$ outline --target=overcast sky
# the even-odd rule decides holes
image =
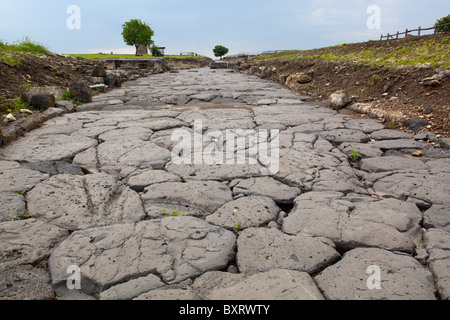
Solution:
[[[450,0],[444,0],[355,0],[345,1],[317,0],[310,1],[294,0],[221,0],[173,0],[169,1],[137,0],[116,1],[112,0],[0,0],[0,39],[11,43],[26,36],[47,46],[51,51],[59,53],[96,53],[101,52],[134,53],[134,48],[124,44],[121,34],[123,23],[132,19],[139,19],[150,24],[155,33],[154,40],[157,45],[167,47],[166,54],[175,54],[191,51],[213,57],[212,48],[219,44],[228,47],[231,54],[246,52],[258,52],[270,50],[299,49],[310,49],[345,43],[360,42],[379,39],[380,35],[419,27],[431,27],[437,19],[450,14]],[[74,10],[67,13],[69,7],[75,5],[80,9],[79,17]],[[377,20],[378,14],[374,7],[379,9],[379,25]]]

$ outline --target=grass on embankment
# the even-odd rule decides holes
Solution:
[[[257,61],[278,60],[292,61],[304,59],[317,59],[368,64],[378,66],[397,67],[419,67],[424,66],[443,69],[450,69],[450,33],[418,37],[387,41],[371,41],[363,43],[345,44],[327,48],[297,51],[285,51],[274,54],[257,57]]]
[[[51,53],[45,46],[39,43],[35,42],[31,40],[26,36],[23,40],[10,44],[6,42],[0,40],[0,61],[13,66],[20,64],[23,59],[24,55],[30,54],[41,55],[46,55]]]
[[[123,59],[154,59],[158,58],[171,59],[202,59],[206,57],[200,56],[181,56],[173,55],[160,57],[156,57],[148,54],[140,56],[123,54],[69,54],[67,55],[76,58],[92,60],[95,59],[108,59],[112,58]]]

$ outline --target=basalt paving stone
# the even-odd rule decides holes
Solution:
[[[168,284],[178,283],[189,278],[199,275],[208,271],[219,270],[226,267],[228,263],[234,259],[235,235],[230,231],[210,225],[206,222],[192,217],[169,217],[167,218],[136,223],[121,224],[75,232],[54,250],[49,261],[49,268],[54,286],[58,295],[63,294],[67,279],[67,268],[72,265],[80,266],[81,273],[81,291],[89,296],[99,297],[106,294],[106,298],[111,297],[111,291],[125,294],[125,298],[129,299],[142,294],[142,290],[149,290],[148,281],[138,281],[143,277],[153,274],[163,281]],[[124,289],[125,284],[129,285]]]
[[[429,254],[428,264],[437,281],[437,285],[441,299],[446,300],[450,300],[450,278],[449,274],[450,260],[450,233],[446,231],[438,229],[430,229],[424,233],[424,239],[425,247]]]
[[[232,201],[232,194],[228,186],[216,181],[189,181],[185,183],[179,182],[168,182],[151,185],[145,189],[144,193],[141,197],[146,211],[149,217],[155,218],[170,214],[178,209],[181,214],[200,216],[209,215],[226,203]]]
[[[20,194],[12,192],[0,192],[0,222],[11,221],[14,217],[18,217],[26,212],[26,204],[24,196]]]
[[[278,217],[280,209],[272,199],[265,197],[252,196],[248,197],[243,197],[225,204],[217,210],[211,215],[207,216],[206,219],[209,223],[229,229],[233,229],[239,221],[240,224],[240,230],[251,227],[261,227],[268,224],[271,221],[275,221]]]
[[[315,273],[334,263],[340,256],[338,252],[332,247],[330,242],[316,238],[305,236],[292,236],[275,229],[257,228],[247,228],[239,235],[237,243],[238,248],[236,258],[239,271],[245,273],[259,271],[259,272],[268,271],[272,269],[287,269],[306,272],[310,274]]]
[[[392,250],[411,252],[416,248],[415,242],[420,241],[420,222],[422,217],[421,212],[411,203],[406,203],[394,199],[379,201],[371,197],[350,198],[339,192],[308,192],[295,199],[294,207],[287,217],[282,220],[282,229],[286,234],[328,238],[341,248],[347,250],[362,246],[367,247],[376,247]]]
[[[332,300],[436,300],[435,293],[434,279],[430,271],[423,266],[416,260],[410,256],[397,254],[386,250],[371,248],[358,248],[347,252],[339,262],[327,268],[314,278],[315,282],[326,298]]]
[[[116,177],[104,174],[96,174],[84,176],[57,175],[38,185],[26,195],[29,214],[33,217],[70,230],[77,230],[108,225],[121,222],[136,222],[145,218],[144,210],[138,194],[118,181]]]
[[[49,161],[53,161],[73,158],[76,154],[85,150],[98,144],[97,140],[83,136],[74,137],[62,134],[50,134],[48,135],[25,137],[18,140],[14,143],[7,146],[2,150],[0,150],[0,157],[10,160],[26,161],[30,162]]]
[[[416,141],[409,135],[383,128],[382,124],[372,119],[350,119],[320,103],[313,103],[278,84],[221,70],[206,69],[194,73],[182,70],[175,74],[159,74],[125,83],[123,87],[95,97],[94,103],[85,107],[99,110],[66,114],[52,119],[0,151],[0,189],[7,213],[0,224],[1,270],[12,270],[19,265],[39,265],[50,257],[49,268],[56,295],[62,299],[249,299],[417,299],[448,298],[448,206],[450,159],[434,156],[440,150]],[[189,163],[178,165],[173,160],[171,151],[180,142],[172,137],[180,129],[189,134],[231,130],[237,135],[249,136],[256,131],[278,129],[268,140],[279,139],[279,170],[267,172],[265,159],[251,148],[265,145],[249,140],[240,148],[233,140],[234,150],[247,152],[249,162],[238,165],[233,151],[230,166]],[[67,285],[67,266],[81,266],[81,290],[68,290]],[[381,268],[381,290],[366,291],[370,264]],[[363,160],[358,167],[350,162],[347,154],[356,150]],[[33,219],[19,221],[8,221],[26,209]],[[422,159],[404,156],[414,150],[423,150]],[[40,277],[29,283],[30,294],[35,283],[43,283]],[[202,151],[212,143],[202,140]],[[3,296],[15,296],[12,287]],[[241,228],[233,233],[237,221]],[[50,287],[44,284],[42,294]],[[410,256],[417,251],[417,260]]]
[[[26,264],[33,264],[41,261],[49,257],[55,246],[69,236],[68,230],[40,220],[32,218],[27,220],[14,221],[4,222],[0,223],[0,270],[4,270],[16,266]]]

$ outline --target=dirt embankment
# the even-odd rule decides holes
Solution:
[[[417,46],[419,41],[429,41],[429,36],[422,39],[406,39],[388,42],[375,41],[300,52],[286,52],[264,57],[258,57],[247,60],[233,61],[246,72],[267,79],[281,83],[302,94],[311,96],[314,100],[325,101],[333,92],[344,90],[354,103],[365,103],[374,108],[390,113],[401,114],[403,119],[420,118],[429,122],[423,129],[445,137],[450,137],[450,126],[449,122],[450,106],[450,71],[430,67],[427,63],[419,67],[409,66],[382,65],[384,61],[375,58],[385,53],[384,60],[396,46]],[[349,61],[348,57],[361,57],[362,53],[369,56],[368,53],[375,53],[373,57],[376,63],[364,63],[364,59]],[[294,84],[288,81],[289,75],[298,74],[303,75]],[[402,126],[402,121],[387,124],[391,128],[407,129]],[[436,36],[430,38],[435,39],[443,36]],[[403,59],[395,55],[395,59]],[[409,51],[403,50],[405,54]]]

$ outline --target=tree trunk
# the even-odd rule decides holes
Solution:
[[[136,49],[136,51],[135,56],[138,56],[138,51],[139,45],[135,45]]]

